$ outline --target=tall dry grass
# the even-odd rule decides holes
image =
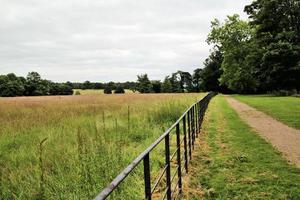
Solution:
[[[185,109],[202,96],[198,94],[127,94],[123,95],[93,95],[69,96],[0,98],[0,199],[91,199],[114,178],[117,174],[151,143],[169,126],[178,118]],[[113,195],[112,199],[138,199],[143,198],[142,178],[142,171],[139,167]],[[153,162],[150,169],[154,172],[163,165],[163,147],[156,149],[157,153],[150,156]]]

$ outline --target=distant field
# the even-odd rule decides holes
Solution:
[[[91,199],[103,188],[128,164],[151,143],[168,127],[193,103],[204,96],[203,94],[126,94],[122,95],[90,95],[68,96],[30,97],[0,98],[0,199]],[[111,199],[143,199],[143,180],[142,169],[138,168],[134,174],[128,177],[120,189],[115,192]],[[150,158],[154,160],[151,166],[153,176],[164,161],[163,143]]]
[[[263,200],[284,199],[300,199],[300,169],[288,164],[281,154],[275,150],[272,146],[257,134],[244,122],[240,119],[238,115],[228,104],[224,97],[220,95],[213,99],[209,106],[206,120],[203,126],[202,137],[198,140],[191,164],[190,184],[188,190],[189,199],[259,199]]]
[[[246,96],[244,95],[234,95],[234,99],[235,98],[247,104],[272,116],[276,119],[280,121],[281,121],[289,126],[299,129],[300,129],[300,98],[292,97],[275,97],[271,96],[253,95]]]
[[[77,91],[81,92],[79,93],[83,95],[96,94],[104,94],[104,90],[102,89],[85,89],[87,90],[79,89],[73,89],[75,95],[76,90]],[[125,93],[133,93],[133,91],[131,90],[125,89]]]

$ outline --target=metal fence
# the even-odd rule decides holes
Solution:
[[[212,97],[213,97],[217,94],[213,92],[211,92],[202,99],[193,105],[166,131],[153,143],[143,152],[129,165],[99,194],[95,198],[95,200],[102,200],[107,198],[119,185],[143,160],[144,190],[146,200],[151,200],[152,196],[159,184],[165,175],[165,189],[161,199],[171,200],[172,199],[177,199],[182,192],[182,182],[183,172],[188,173],[189,167],[189,162],[192,157],[192,150],[194,149],[195,139],[198,137],[206,109]],[[151,186],[150,159],[150,154],[163,140],[165,145],[165,164],[160,175],[158,177],[154,182],[153,186]],[[176,149],[171,155],[170,151],[170,132],[175,129],[176,136]],[[171,161],[176,157],[176,169],[175,173],[171,174]],[[173,189],[171,188],[174,183]],[[177,174],[177,180],[175,178]]]

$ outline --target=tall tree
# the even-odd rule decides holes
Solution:
[[[221,67],[223,72],[220,78],[221,85],[224,85],[231,89],[241,93],[255,92],[258,87],[258,82],[255,75],[256,70],[256,66],[252,65],[252,61],[249,61],[248,55],[251,55],[251,52],[255,45],[252,41],[253,35],[255,33],[255,29],[249,25],[249,23],[240,19],[238,14],[232,16],[228,16],[224,23],[222,23],[216,19],[212,22],[211,31],[208,37],[207,42],[210,44],[214,44],[216,49],[217,47],[223,56],[223,59]]]
[[[153,91],[153,87],[149,79],[147,74],[143,74],[136,76],[138,77],[137,84],[137,90],[141,93],[151,93]]]
[[[220,86],[220,82],[219,80],[222,74],[222,71],[221,66],[223,61],[223,57],[221,53],[218,49],[213,50],[210,55],[205,61],[203,70],[199,71],[195,71],[194,77],[199,80],[199,88],[204,91],[222,91],[222,87]]]
[[[40,75],[36,72],[29,72],[26,78],[26,80],[25,91],[26,95],[31,96],[48,95],[49,94],[50,86],[49,81],[43,80],[42,80]]]
[[[162,84],[160,80],[155,80],[151,81],[151,83],[153,88],[153,92],[156,93],[161,93],[162,88]]]
[[[21,77],[17,77],[15,74],[11,73],[10,74],[4,75],[0,75],[0,96],[6,97],[21,96],[23,95],[25,90],[24,85],[25,80]]]
[[[262,85],[262,89],[266,90],[287,89],[300,89],[300,11],[300,0],[257,0],[245,7],[245,12],[247,12],[251,21],[249,23],[257,28],[255,39],[257,44],[257,48],[251,49],[257,54],[254,54],[254,58],[261,61],[260,67],[258,73],[258,77]]]

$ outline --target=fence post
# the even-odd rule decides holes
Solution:
[[[184,150],[185,164],[185,168],[187,174],[188,172],[188,163],[187,148],[187,139],[186,135],[187,137],[186,130],[186,116],[184,116],[183,119],[183,124],[184,140]]]
[[[180,143],[180,125],[178,124],[180,124],[179,122],[176,126],[176,133],[177,149],[178,147],[177,153],[177,157],[178,173],[178,181],[179,193],[183,192],[182,191],[182,181],[181,166],[181,153],[180,149],[181,151],[180,145],[181,141]]]
[[[195,107],[195,116],[196,130],[196,138],[198,138],[199,125],[198,122],[198,106],[196,102]]]
[[[187,113],[188,121],[188,139],[189,153],[189,154],[191,160],[191,155],[192,157],[191,152],[191,128],[190,113],[190,109]]]
[[[147,153],[143,160],[144,170],[144,175],[145,191],[145,199],[147,200],[151,200],[151,185],[150,168],[150,164],[149,160],[150,160],[149,156],[149,152],[148,155]]]
[[[204,105],[203,104],[201,105],[199,101],[199,111],[198,112],[200,116],[199,119],[199,133],[200,133],[202,125],[202,121],[204,116],[204,113],[202,111]]]
[[[195,135],[195,120],[194,116],[195,118],[194,113],[194,105],[192,108],[192,112],[191,115],[192,113],[191,119],[192,117],[192,145],[194,151],[194,147]]]
[[[165,156],[166,172],[166,184],[167,192],[166,197],[167,195],[167,200],[171,200],[171,179],[170,162],[170,153],[169,138],[169,134],[167,134],[165,138]]]

